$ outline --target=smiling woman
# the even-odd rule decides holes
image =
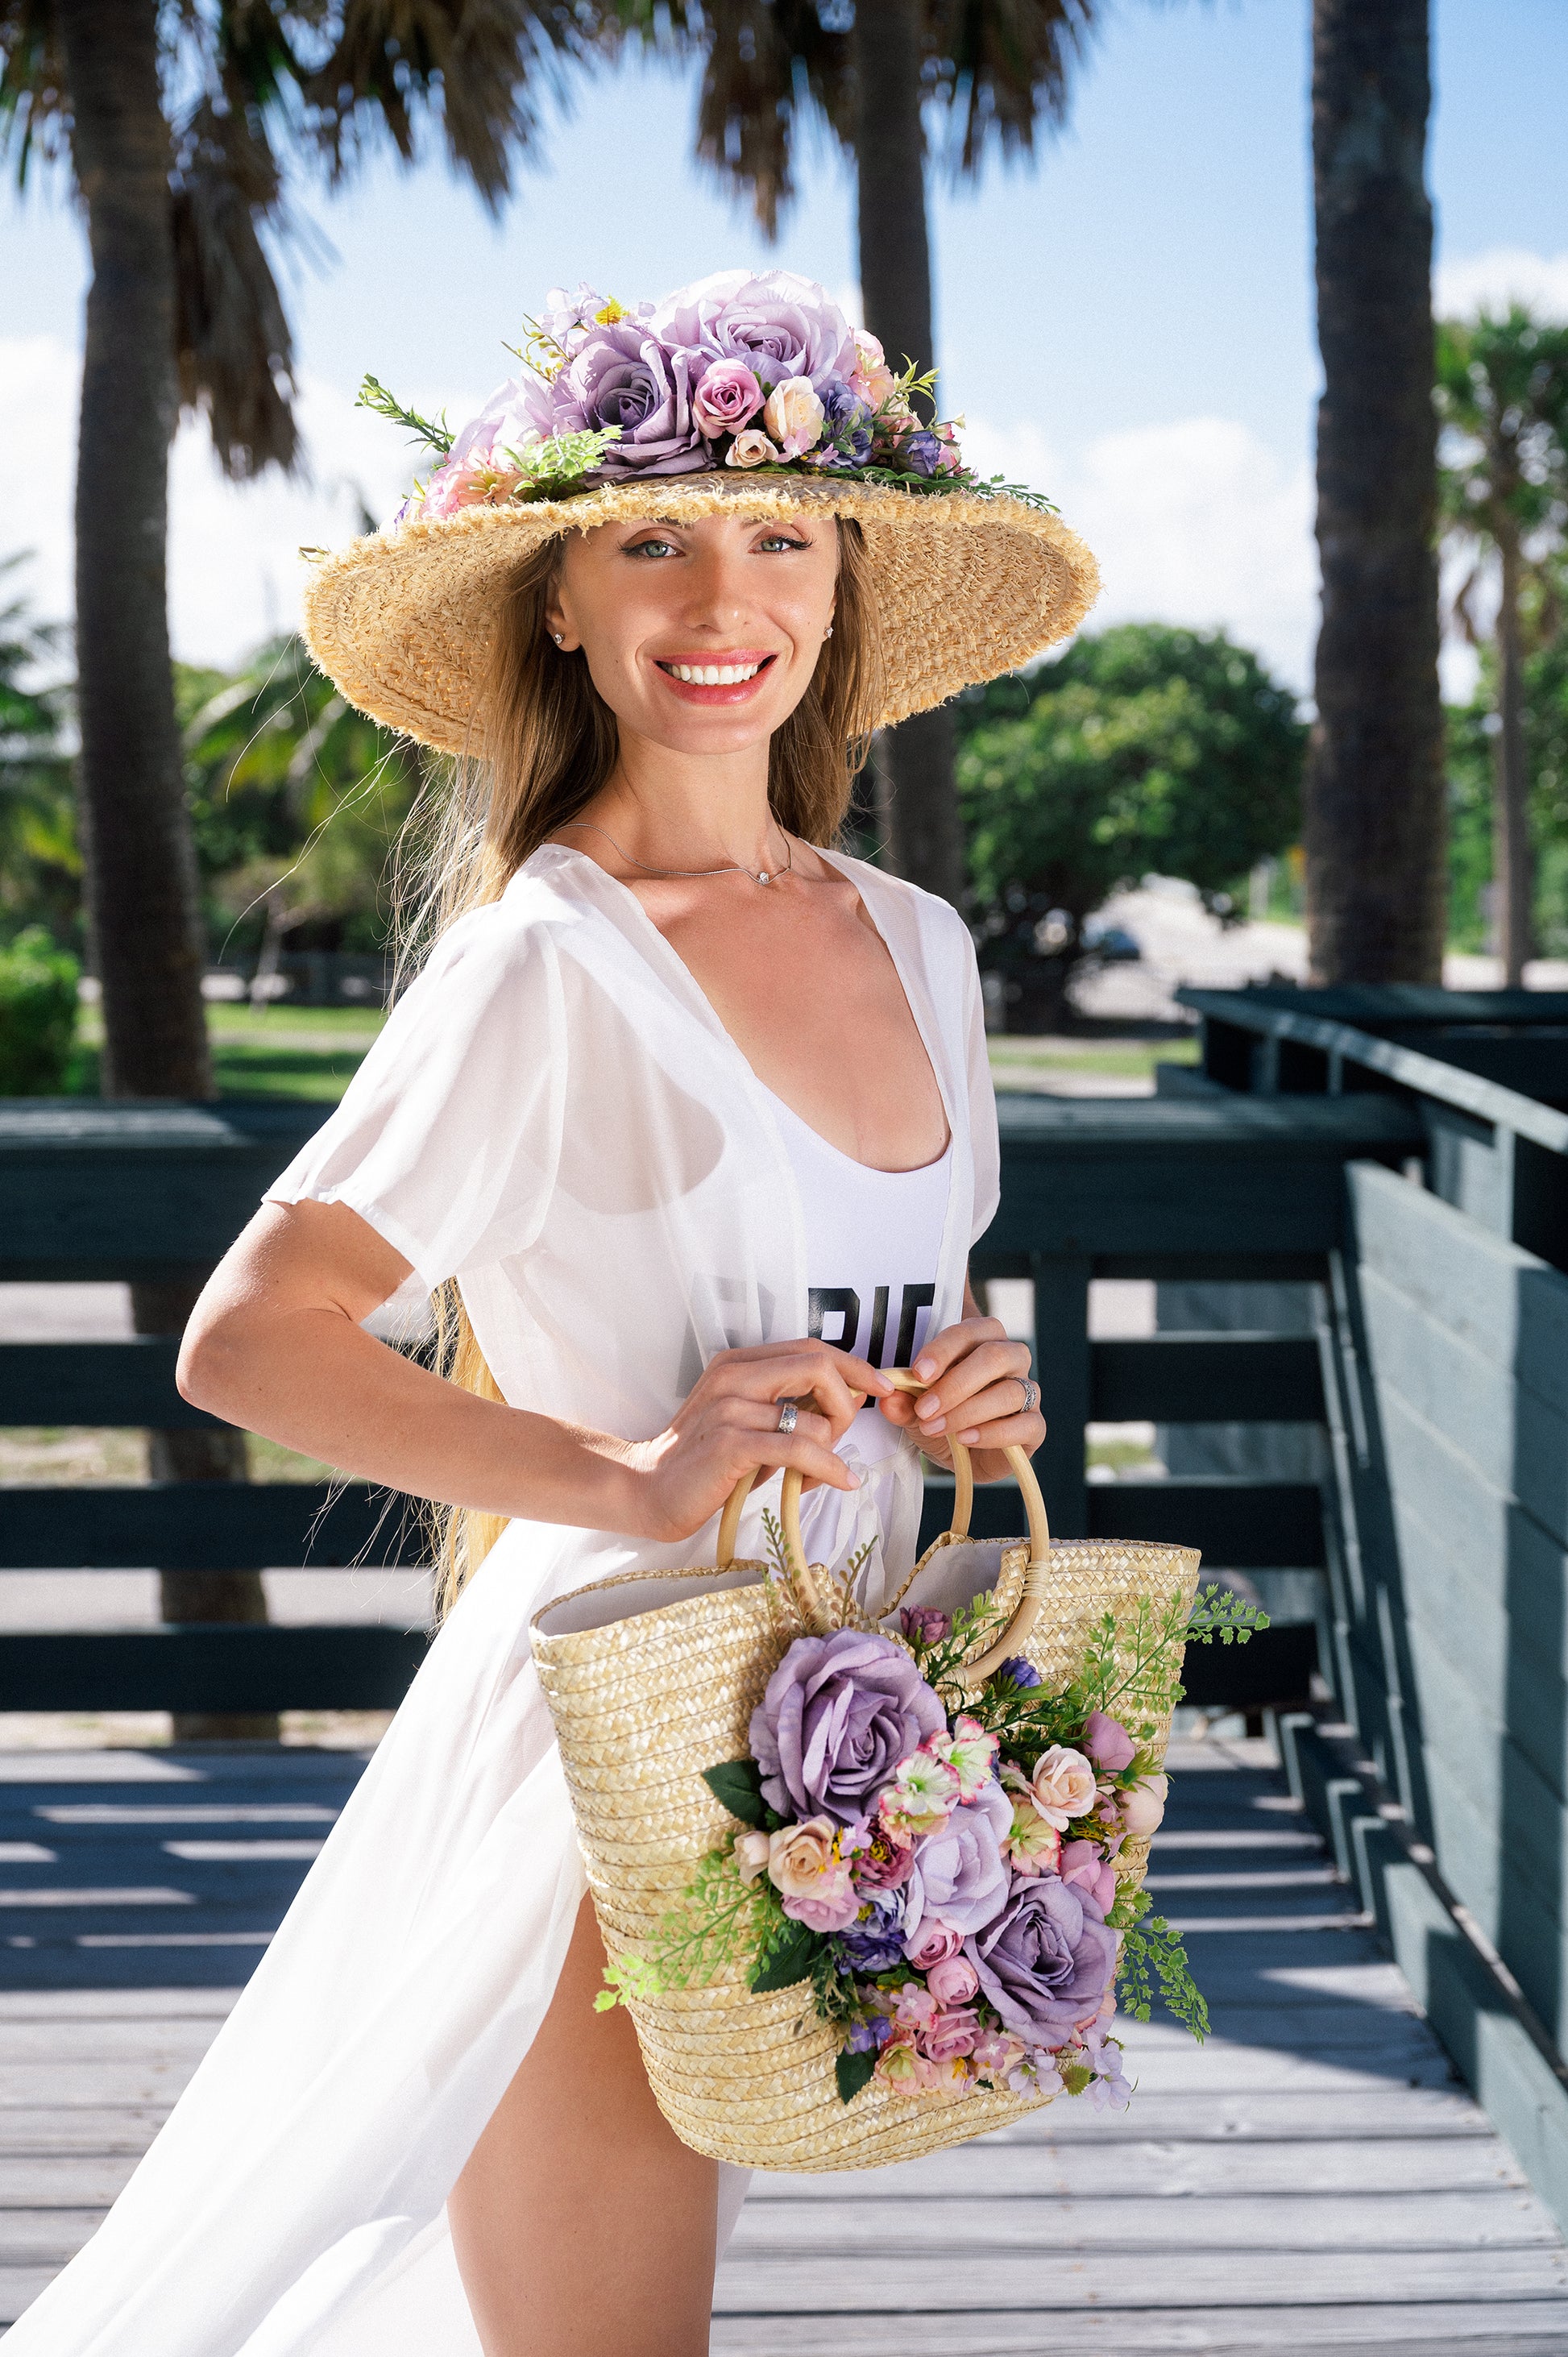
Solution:
[[[817,1561],[857,1564],[869,1609],[886,1613],[916,1554],[922,1451],[942,1463],[960,1442],[984,1480],[1044,1437],[1028,1357],[968,1296],[966,1254],[996,1208],[998,1147],[973,945],[953,909],[834,849],[870,730],[1029,654],[1074,626],[1094,592],[1093,560],[1043,503],[976,486],[870,345],[808,281],[730,273],[634,312],[580,289],[536,322],[537,369],[462,432],[401,523],[321,564],[306,601],[311,650],[353,704],[440,750],[405,877],[413,936],[432,945],[330,1120],[279,1180],[205,1291],[183,1345],[180,1388],[213,1414],[432,1505],[440,1527],[442,1623],[424,1666],[256,1975],[101,2234],[13,2330],[15,2357],[700,2357],[715,2266],[746,2178],[684,2146],[656,2104],[627,2014],[592,2007],[605,1957],[528,1630],[537,1608],[591,1579],[719,1562],[721,1509],[754,1565],[786,1469],[802,1479],[801,1541]],[[386,1350],[365,1328],[378,1308],[433,1297],[443,1339],[436,1369]]]

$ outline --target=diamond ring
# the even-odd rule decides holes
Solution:
[[[1024,1399],[1021,1413],[1027,1414],[1033,1413],[1037,1407],[1040,1396],[1040,1391],[1037,1383],[1030,1379],[1019,1378],[1024,1391]]]
[[[795,1430],[799,1413],[797,1405],[793,1402],[785,1402],[780,1407],[777,1428],[779,1433],[789,1434]]]

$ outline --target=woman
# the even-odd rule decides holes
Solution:
[[[950,908],[832,849],[871,727],[1021,661],[1076,625],[1094,592],[1092,559],[1048,512],[970,486],[950,432],[928,433],[879,354],[808,281],[729,273],[632,315],[578,290],[541,324],[537,378],[501,390],[398,526],[320,567],[306,601],[312,651],[356,705],[459,758],[433,874],[440,937],[334,1115],[275,1187],[207,1286],[180,1359],[184,1395],[231,1421],[446,1510],[440,1634],[269,1952],[163,2134],[95,2241],[15,2330],[17,2357],[454,2355],[690,2357],[705,2349],[714,2270],[745,2181],[681,2146],[653,2104],[627,2015],[592,2009],[604,1963],[526,1631],[542,1600],[608,1572],[712,1562],[717,1512],[738,1476],[757,1473],[741,1552],[757,1554],[768,1478],[800,1469],[811,1557],[834,1565],[871,1538],[871,1581],[908,1568],[919,1516],[918,1449],[940,1465],[956,1433],[985,1479],[1044,1437],[1026,1350],[976,1309],[964,1259],[995,1207],[996,1134],[972,948]],[[367,1333],[373,1310],[439,1301],[451,1381]],[[914,1405],[882,1371],[913,1362],[931,1385]]]

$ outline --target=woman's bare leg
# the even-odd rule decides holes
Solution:
[[[659,2112],[647,2082],[630,2018],[622,2009],[596,2015],[592,1999],[602,1984],[604,1952],[590,1902],[584,1899],[558,1986],[542,2029],[477,2144],[448,2201],[448,2213],[456,2261],[485,2357],[706,2357],[716,2241],[718,2166],[683,2147]]]

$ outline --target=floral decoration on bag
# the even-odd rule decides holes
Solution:
[[[507,382],[460,433],[402,405],[372,375],[364,379],[358,404],[402,424],[435,452],[440,463],[401,510],[397,521],[436,521],[473,507],[500,507],[639,479],[729,470],[765,476],[826,474],[914,492],[1003,493],[1055,514],[1042,495],[977,475],[963,461],[957,438],[963,420],[928,422],[916,404],[930,402],[936,376],[908,361],[895,371],[875,336],[854,328],[820,285],[794,273],[716,273],[662,299],[627,307],[582,283],[574,292],[553,289],[539,317],[526,317],[519,376]]]
[[[1187,1641],[1241,1642],[1268,1621],[1255,1607],[1210,1586],[1191,1607],[1142,1604],[1127,1627],[1105,1615],[1075,1679],[1054,1694],[1022,1653],[972,1691],[963,1667],[1006,1618],[987,1596],[953,1614],[918,1606],[899,1612],[897,1637],[864,1624],[792,1638],[749,1722],[750,1756],[706,1769],[703,1779],[741,1828],[702,1859],[683,1898],[643,1950],[609,1965],[600,2007],[697,1983],[740,1960],[754,1993],[809,1985],[809,2011],[838,2032],[837,2087],[846,2104],[874,2081],[911,2096],[1005,2090],[1016,2094],[1087,2093],[1097,2106],[1122,2107],[1131,2093],[1112,2027],[1119,1996],[1132,2017],[1147,2020],[1155,1994],[1201,2040],[1208,2015],[1177,1936],[1117,1874],[1124,1844],[1155,1832],[1164,1813],[1167,1781],[1157,1766]],[[770,1605],[788,1615],[788,1580],[769,1577]],[[848,1578],[832,1584],[842,1609],[853,1591]]]

